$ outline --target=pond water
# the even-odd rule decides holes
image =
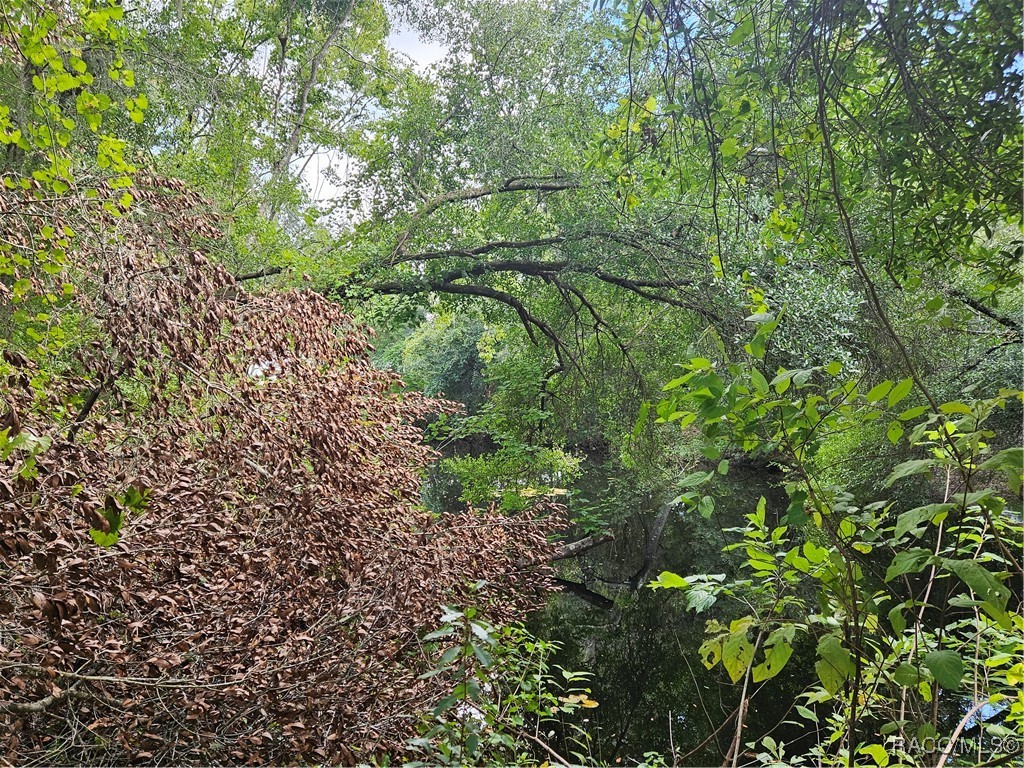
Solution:
[[[685,608],[681,592],[644,586],[664,569],[680,575],[725,574],[727,579],[743,577],[739,557],[721,552],[724,546],[735,538],[724,529],[744,524],[743,515],[753,512],[761,495],[766,498],[769,518],[786,510],[785,494],[773,484],[778,480],[764,469],[734,465],[727,478],[719,478],[711,492],[717,503],[711,519],[672,510],[655,549],[649,550],[650,534],[665,503],[675,495],[668,489],[652,494],[623,492],[623,478],[605,465],[590,461],[576,491],[590,502],[613,489],[617,502],[628,505],[614,529],[615,541],[597,548],[564,566],[563,576],[615,600],[612,610],[598,608],[570,593],[557,594],[532,625],[537,634],[559,641],[564,649],[555,662],[569,669],[589,672],[592,695],[600,705],[587,713],[592,755],[603,764],[628,764],[641,761],[646,752],[655,751],[668,758],[674,749],[678,765],[719,765],[734,736],[733,723],[719,729],[739,703],[741,684],[732,685],[722,669],[706,670],[698,654],[709,618],[725,623],[744,614],[738,604],[720,601],[699,614]],[[798,647],[782,675],[756,688],[747,716],[744,742],[768,734],[788,744],[808,738],[803,726],[789,723],[797,697],[814,676],[814,649]],[[649,551],[653,555],[648,574],[636,590],[629,583],[644,566]]]
[[[675,493],[667,487],[651,493],[638,490],[634,479],[619,466],[592,458],[584,462],[582,475],[573,485],[569,505],[574,518],[602,517],[611,520],[615,540],[560,564],[559,577],[576,585],[552,596],[545,610],[530,620],[529,627],[539,637],[558,641],[563,647],[553,662],[571,671],[586,671],[597,708],[581,711],[573,720],[592,736],[586,751],[602,765],[642,763],[646,752],[657,752],[668,758],[674,749],[678,765],[719,765],[733,738],[734,724],[722,726],[739,703],[741,684],[733,685],[720,667],[707,671],[698,654],[709,618],[725,623],[744,614],[738,604],[721,600],[700,613],[686,609],[680,591],[648,588],[646,584],[665,569],[681,575],[724,574],[728,579],[745,577],[738,556],[721,552],[736,537],[725,530],[745,523],[743,516],[754,510],[761,495],[766,498],[768,516],[784,514],[787,501],[770,470],[735,463],[727,477],[717,477],[712,491],[717,507],[710,519],[672,508],[655,543],[651,535]],[[805,726],[792,723],[797,696],[814,679],[814,646],[797,647],[785,670],[774,679],[754,687],[744,731],[745,743],[767,734],[802,751],[809,745],[793,743],[810,739]],[[456,482],[435,470],[428,481],[428,501],[434,509],[461,509]],[[565,755],[581,749],[572,739],[576,731],[570,726],[549,733],[548,741]],[[579,524],[567,537],[571,542],[590,533],[594,528]]]

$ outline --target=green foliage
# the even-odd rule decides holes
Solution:
[[[432,396],[440,395],[463,402],[472,408],[480,399],[483,385],[482,364],[478,347],[485,328],[479,319],[453,314],[447,314],[424,323],[403,341],[400,369],[407,384]]]
[[[456,476],[462,487],[461,500],[474,505],[485,505],[496,502],[503,510],[515,512],[524,509],[538,496],[560,497],[566,493],[565,487],[579,474],[579,458],[558,449],[537,447],[524,444],[503,447],[484,456],[463,456],[442,460],[442,468]]]
[[[116,0],[94,3],[81,0],[48,8],[32,0],[11,0],[0,10],[6,28],[12,35],[11,45],[17,57],[0,68],[0,144],[21,151],[9,152],[3,171],[21,170],[55,194],[61,195],[76,186],[76,164],[80,164],[81,144],[89,145],[96,168],[114,177],[110,182],[117,187],[130,188],[133,168],[125,156],[126,142],[109,126],[121,113],[136,123],[142,122],[148,103],[146,95],[135,91],[135,72],[126,65],[124,54],[133,43],[124,24],[124,10]],[[5,188],[31,188],[30,180],[3,179]],[[11,156],[24,158],[22,163],[10,164]],[[131,203],[131,192],[125,192],[126,205]]]
[[[916,762],[922,756],[902,754],[897,737],[934,733],[939,724],[929,702],[953,694],[969,681],[976,700],[1006,711],[1009,724],[1024,725],[1024,700],[1010,667],[991,662],[983,648],[1024,648],[1024,617],[1012,610],[1008,575],[1020,573],[1021,513],[986,482],[982,467],[1004,475],[1007,487],[1020,487],[1019,448],[992,453],[988,442],[998,436],[985,425],[991,415],[1023,395],[1008,389],[993,397],[943,403],[935,408],[902,406],[914,387],[914,380],[885,381],[863,392],[856,380],[842,380],[839,364],[792,370],[780,369],[770,379],[761,369],[762,342],[750,343],[750,358],[718,373],[707,359],[693,359],[683,367],[689,372],[665,387],[672,394],[658,406],[663,421],[697,423],[707,439],[727,438],[747,452],[771,455],[788,470],[789,508],[776,525],[769,524],[764,498],[729,548],[743,551],[752,577],[719,585],[716,578],[663,575],[652,586],[708,590],[737,600],[753,612],[725,627],[711,621],[701,655],[708,668],[721,664],[733,682],[772,678],[786,665],[798,634],[816,635],[819,686],[804,694],[807,716],[819,723],[824,709],[832,736],[814,748],[810,757],[821,763],[846,763],[851,751]],[[907,509],[885,499],[859,505],[856,497],[824,480],[814,459],[829,437],[890,419],[906,437],[919,457],[889,467],[885,488],[922,474],[944,478],[943,501]],[[777,324],[770,316],[754,335],[767,341]],[[876,727],[893,737],[876,744],[865,740]],[[813,602],[804,587],[813,584]],[[930,546],[914,546],[923,538]]]
[[[117,218],[133,204],[131,150],[123,137],[126,126],[141,122],[148,107],[147,96],[136,89],[134,73],[124,57],[142,43],[126,27],[123,7],[114,0],[95,3],[82,0],[50,6],[29,0],[11,0],[0,8],[5,48],[11,55],[0,64],[0,147],[0,183],[6,203],[0,216],[22,216],[29,224],[30,240],[12,236],[17,229],[9,218],[0,245],[0,346],[16,348],[34,360],[57,356],[74,346],[84,329],[75,327],[77,317],[67,306],[75,291],[75,276],[69,272],[68,255],[80,229],[90,222],[53,214],[60,201],[98,197],[100,185],[105,188],[103,211]],[[10,360],[0,358],[0,377],[11,375]]]
[[[573,714],[599,706],[585,686],[586,674],[551,666],[551,659],[560,645],[533,637],[522,626],[495,627],[482,618],[474,607],[464,609],[443,606],[440,628],[424,636],[424,641],[436,644],[439,652],[435,666],[423,676],[449,675],[455,683],[450,694],[439,702],[421,726],[421,736],[410,741],[408,746],[424,760],[411,765],[511,765],[536,764],[537,747],[546,747],[537,735],[557,724],[563,732],[572,732],[573,757],[581,763],[589,762],[588,733],[572,721]],[[543,750],[542,759],[547,762],[551,756]]]

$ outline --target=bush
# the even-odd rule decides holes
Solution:
[[[365,336],[336,305],[311,292],[248,294],[223,269],[209,264],[200,247],[218,231],[198,200],[173,183],[137,183],[132,215],[119,217],[79,200],[83,215],[118,233],[117,241],[83,235],[70,243],[64,279],[80,287],[62,311],[91,319],[92,334],[58,360],[44,349],[4,351],[5,394],[0,433],[0,729],[7,733],[5,759],[20,763],[216,763],[352,762],[382,751],[401,750],[413,727],[409,716],[443,695],[441,682],[417,678],[424,665],[418,638],[441,603],[460,601],[471,582],[487,581],[476,598],[498,622],[513,621],[534,605],[546,586],[548,510],[534,507],[511,520],[490,510],[445,517],[443,526],[419,506],[419,470],[431,456],[414,421],[443,405],[400,391],[396,375],[373,368]],[[74,206],[26,195],[3,220],[5,240],[27,242],[40,222],[76,215]]]

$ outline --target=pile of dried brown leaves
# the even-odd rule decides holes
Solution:
[[[492,511],[433,518],[419,508],[419,470],[431,457],[414,422],[445,405],[403,392],[396,375],[372,367],[367,337],[338,306],[311,292],[247,293],[205,255],[219,231],[202,200],[172,180],[139,178],[131,213],[119,216],[101,203],[120,194],[101,189],[99,199],[41,200],[33,194],[0,197],[0,237],[29,261],[44,226],[76,228],[62,275],[23,274],[39,294],[70,278],[78,290],[53,316],[81,341],[46,360],[5,349],[7,378],[0,382],[0,429],[7,426],[10,453],[0,465],[0,728],[4,758],[15,763],[259,763],[363,761],[376,752],[398,750],[415,725],[414,715],[442,695],[444,679],[417,679],[429,664],[417,637],[435,625],[440,603],[460,603],[470,582],[488,582],[473,599],[497,623],[514,620],[535,605],[549,582],[551,515],[541,507],[511,519]]]

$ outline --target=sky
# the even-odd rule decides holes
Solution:
[[[432,65],[441,60],[447,54],[447,48],[442,44],[423,40],[415,30],[395,19],[388,40],[389,49],[408,58],[418,72],[424,72]],[[314,200],[328,200],[338,195],[342,190],[324,177],[324,172],[333,166],[343,179],[347,176],[350,159],[335,151],[324,151],[310,158],[302,173],[303,178],[309,186]]]

